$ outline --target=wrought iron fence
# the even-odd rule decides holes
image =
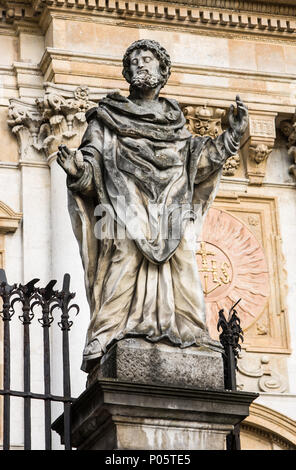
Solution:
[[[75,294],[70,292],[70,274],[64,274],[62,290],[54,290],[55,280],[50,281],[45,288],[35,287],[39,279],[34,279],[24,285],[20,284],[8,285],[5,271],[0,269],[0,296],[2,300],[2,308],[0,315],[3,321],[3,388],[0,393],[3,397],[3,450],[9,450],[11,445],[10,441],[11,429],[11,397],[19,397],[24,399],[24,450],[31,450],[31,403],[32,399],[43,400],[44,404],[44,424],[45,450],[52,450],[51,426],[52,422],[51,411],[51,402],[62,402],[64,409],[64,432],[65,437],[64,444],[65,450],[71,450],[71,433],[70,410],[71,404],[74,400],[71,395],[69,348],[69,332],[73,323],[69,317],[70,310],[74,309],[78,315],[79,309],[77,304],[69,305]],[[16,306],[19,302],[22,312],[18,317],[23,326],[23,390],[11,390],[11,359],[10,326],[11,319],[16,313]],[[37,306],[41,312],[41,316],[37,319],[43,329],[43,349],[44,393],[36,393],[31,390],[31,355],[30,326],[36,315]],[[61,312],[57,323],[62,332],[62,359],[63,381],[63,395],[55,395],[51,393],[51,355],[49,330],[56,316],[56,310]]]
[[[2,300],[2,308],[0,315],[3,321],[3,389],[0,389],[0,393],[3,397],[3,450],[9,450],[11,446],[10,440],[11,422],[11,397],[21,397],[24,402],[24,450],[31,450],[31,401],[35,399],[44,401],[44,428],[45,450],[52,450],[52,438],[51,433],[52,417],[51,408],[52,402],[62,403],[64,408],[64,450],[71,450],[71,405],[75,399],[71,395],[69,344],[69,332],[73,323],[69,316],[70,310],[74,309],[78,315],[79,309],[78,304],[70,304],[76,293],[70,293],[70,274],[64,274],[62,290],[54,290],[55,280],[50,281],[45,288],[36,287],[39,279],[34,279],[24,285],[20,284],[8,285],[5,272],[0,268],[0,296]],[[226,390],[236,390],[236,373],[238,352],[241,348],[238,341],[243,341],[243,334],[235,308],[240,300],[231,307],[227,320],[224,315],[224,310],[220,310],[217,328],[222,330],[219,338],[224,350],[223,358],[224,366],[224,385]],[[23,326],[23,391],[11,389],[11,356],[10,325],[11,319],[17,313],[15,308],[19,302],[22,314],[17,316]],[[38,306],[41,311],[41,316],[37,319],[43,329],[43,365],[44,393],[36,393],[31,390],[31,355],[30,326],[37,315],[35,310]],[[63,382],[63,395],[55,395],[51,393],[51,350],[49,329],[57,316],[57,323],[62,333],[62,360]],[[239,424],[227,437],[227,450],[240,450]],[[53,314],[56,310],[60,312],[59,316]]]

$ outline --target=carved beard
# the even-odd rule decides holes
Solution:
[[[152,74],[145,70],[143,70],[134,74],[134,75],[131,80],[131,86],[136,88],[143,89],[152,88],[156,88],[161,82],[161,76],[158,74]]]

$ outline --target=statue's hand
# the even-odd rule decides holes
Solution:
[[[235,113],[234,105],[230,105],[229,120],[230,128],[232,129],[236,137],[240,139],[241,137],[244,133],[247,128],[248,122],[248,110],[247,108],[241,100],[238,94],[236,97],[236,102],[237,108]]]
[[[70,151],[66,145],[59,145],[59,150],[57,154],[57,161],[64,170],[68,175],[78,179],[83,174],[84,168],[83,156],[80,151]]]

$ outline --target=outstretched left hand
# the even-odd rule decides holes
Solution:
[[[230,105],[229,120],[230,128],[232,129],[236,137],[241,138],[247,128],[248,122],[248,110],[247,108],[241,100],[239,95],[237,95],[236,98],[236,102],[237,108],[235,113],[234,105]]]

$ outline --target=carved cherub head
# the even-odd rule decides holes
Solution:
[[[272,149],[269,149],[267,145],[263,144],[259,144],[255,147],[250,147],[250,157],[258,164],[259,164],[268,158],[268,157],[272,151]]]
[[[170,75],[171,65],[170,57],[167,52],[157,41],[145,39],[143,40],[139,40],[131,44],[126,51],[123,58],[123,69],[122,73],[124,77],[131,86],[146,86],[154,88],[160,84],[162,88],[166,83]],[[138,70],[142,67],[136,67],[139,60],[143,60],[143,65],[142,70]],[[143,51],[149,52],[145,55],[140,53]]]

